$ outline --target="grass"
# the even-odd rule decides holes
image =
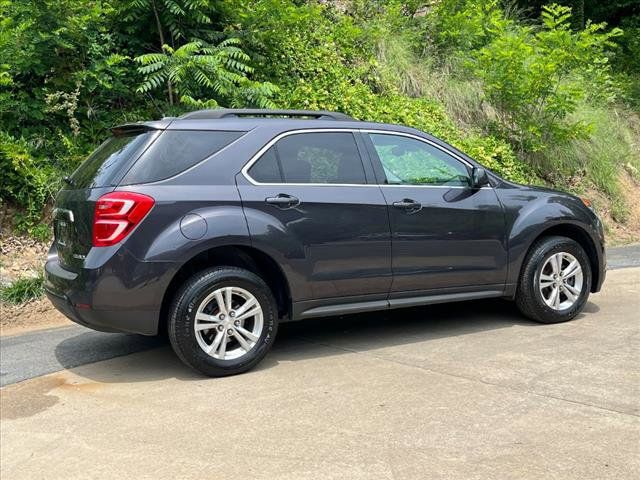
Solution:
[[[7,286],[0,289],[0,299],[5,302],[15,304],[21,304],[41,297],[44,292],[44,279],[42,275],[35,277],[24,277],[17,280]]]
[[[550,146],[540,154],[531,157],[531,161],[544,176],[560,186],[570,186],[575,177],[580,179],[577,190],[583,187],[585,182],[592,185],[610,199],[612,217],[619,222],[624,222],[628,216],[628,212],[618,178],[623,168],[632,174],[640,169],[640,156],[638,152],[637,135],[634,115],[614,108],[601,108],[584,105],[574,115],[575,119],[582,120],[592,125],[593,130],[589,138],[576,140],[563,144]]]

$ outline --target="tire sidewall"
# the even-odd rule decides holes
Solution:
[[[275,302],[269,288],[260,277],[248,271],[232,268],[227,269],[219,269],[203,274],[194,282],[187,284],[186,288],[179,294],[170,324],[170,339],[176,353],[189,365],[206,374],[216,376],[230,375],[243,372],[251,368],[262,359],[270,348],[275,338],[278,323]],[[217,359],[204,352],[197,341],[194,326],[197,310],[202,301],[211,293],[220,288],[232,286],[241,288],[251,293],[259,303],[263,312],[263,329],[256,345],[246,354],[236,359],[226,360]]]

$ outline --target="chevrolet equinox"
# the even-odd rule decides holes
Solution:
[[[431,135],[403,126],[357,121],[343,114],[321,111],[231,110],[199,110],[174,118],[117,126],[110,137],[70,176],[57,197],[53,217],[55,237],[45,267],[45,291],[55,307],[77,323],[102,331],[153,335],[166,332],[177,355],[189,366],[209,376],[233,375],[254,367],[273,345],[279,322],[492,297],[512,298],[526,317],[545,324],[570,320],[582,310],[590,293],[599,291],[606,275],[603,226],[590,207],[573,195],[544,188],[518,185],[504,180],[458,150]]]

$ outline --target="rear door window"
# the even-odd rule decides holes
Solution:
[[[111,186],[115,186],[123,171],[151,140],[155,134],[154,130],[114,136],[108,139],[95,150],[76,170],[71,177],[72,188],[80,189]]]
[[[353,134],[349,132],[315,132],[311,133],[299,133],[286,136],[264,153],[260,158],[249,170],[250,177],[260,183],[340,184],[366,184],[366,179],[363,164]]]
[[[154,182],[169,178],[182,172],[209,157],[242,136],[246,132],[230,131],[196,131],[166,130],[159,137],[145,152],[124,177],[121,184],[134,184]]]

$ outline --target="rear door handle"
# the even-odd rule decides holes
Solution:
[[[406,198],[401,201],[397,201],[392,204],[395,208],[396,208],[413,211],[411,210],[418,210],[422,207],[421,203],[415,201],[415,200]]]
[[[300,204],[300,200],[296,197],[285,194],[280,194],[274,197],[269,197],[265,199],[266,203],[270,204],[282,209],[292,208],[297,206]]]

